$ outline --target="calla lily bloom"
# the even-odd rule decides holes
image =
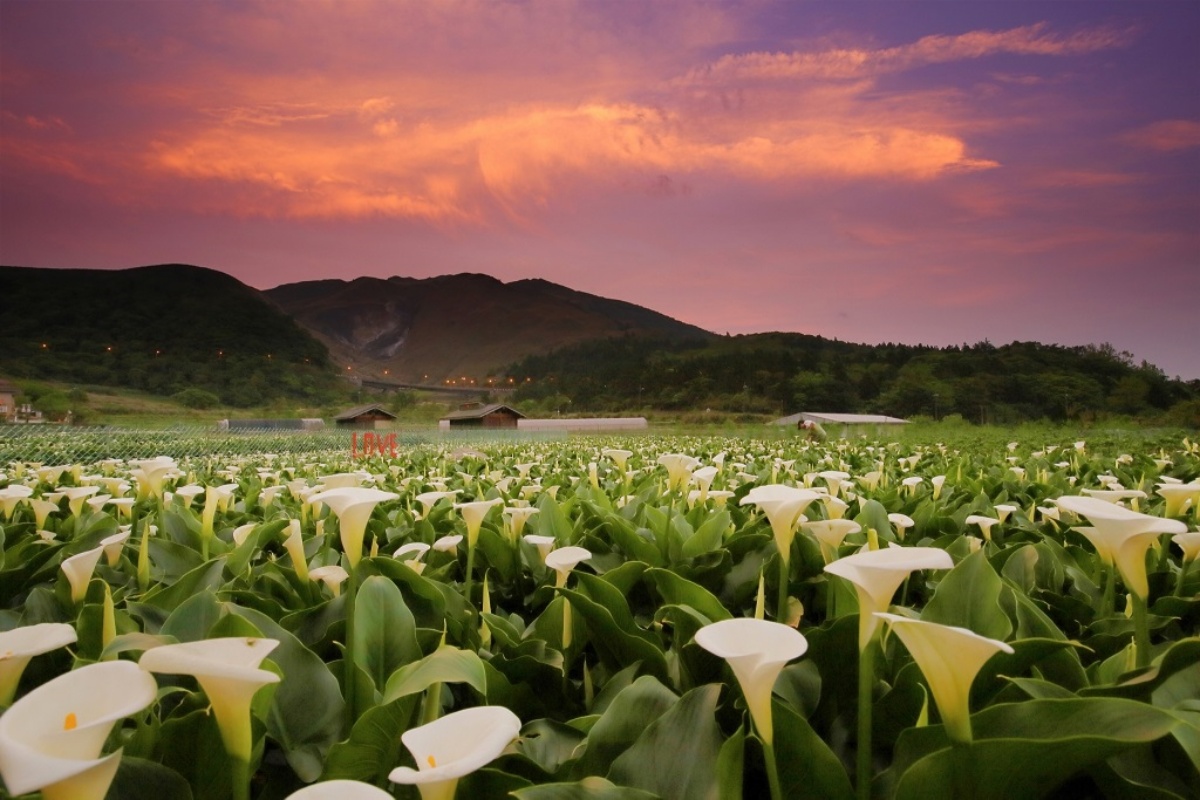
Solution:
[[[14,796],[40,790],[45,800],[103,800],[115,775],[121,751],[100,758],[101,750],[116,722],[148,706],[156,697],[157,687],[153,678],[128,660],[90,664],[55,678],[24,696],[0,717],[0,771],[7,789]]]
[[[100,492],[100,487],[96,486],[68,486],[60,488],[59,492],[67,496],[67,506],[71,508],[71,516],[78,517],[79,513],[83,511],[83,504],[94,494]]]
[[[211,703],[227,752],[242,763],[249,763],[252,751],[252,738],[250,706],[254,694],[265,685],[279,682],[280,677],[274,673],[258,668],[262,661],[280,642],[272,639],[235,637],[211,639],[157,647],[146,651],[139,660],[139,667],[149,672],[194,676]]]
[[[169,473],[176,469],[176,464],[174,459],[168,456],[160,456],[153,459],[130,461],[130,465],[133,469],[131,474],[137,479],[140,498],[152,496],[160,499],[163,494],[163,482]]]
[[[1174,483],[1164,482],[1157,484],[1156,494],[1162,496],[1165,502],[1164,515],[1168,517],[1178,517],[1185,513],[1189,505],[1193,507],[1200,503],[1200,481],[1193,481],[1189,483]]]
[[[394,552],[393,557],[397,559],[405,562],[408,567],[419,574],[423,573],[426,564],[421,560],[430,549],[430,545],[423,542],[410,542],[403,545]],[[407,558],[402,558],[405,556],[410,556]]]
[[[1195,560],[1200,557],[1200,531],[1193,531],[1184,533],[1175,534],[1172,539],[1180,548],[1183,552],[1183,560],[1185,564]]]
[[[569,546],[554,550],[545,556],[545,565],[556,571],[556,588],[565,587],[570,572],[578,563],[590,559],[593,554],[587,549],[577,546]],[[571,606],[568,600],[564,608],[563,617],[563,629],[562,642],[564,649],[570,646],[572,636]]]
[[[309,579],[322,581],[329,589],[335,597],[340,595],[341,591],[341,585],[348,579],[349,574],[344,568],[339,565],[328,565],[312,569],[308,573]]]
[[[1087,518],[1092,524],[1094,533],[1089,538],[1094,542],[1103,541],[1127,588],[1144,601],[1148,598],[1149,588],[1145,565],[1145,553],[1159,534],[1178,534],[1187,532],[1187,525],[1179,520],[1167,519],[1136,512],[1095,497],[1067,495],[1054,500],[1058,507]],[[1096,545],[1099,552],[1104,555],[1101,545]]]
[[[48,500],[40,498],[30,498],[28,501],[33,509],[35,518],[35,527],[42,530],[45,526],[45,522],[49,515],[58,511],[58,505]]]
[[[850,581],[855,587],[859,602],[859,645],[861,651],[869,645],[879,625],[872,612],[886,612],[898,587],[914,570],[929,569],[951,569],[954,565],[950,554],[938,548],[922,547],[892,547],[884,549],[859,552],[825,565],[825,571]]]
[[[502,511],[503,516],[508,518],[511,538],[513,543],[517,542],[521,538],[523,530],[529,518],[540,512],[539,508],[531,506],[523,506],[515,507],[505,507]]]
[[[398,767],[389,774],[389,780],[395,783],[417,786],[423,800],[452,800],[460,778],[479,769],[497,758],[519,734],[522,722],[511,710],[500,706],[482,706],[453,712],[427,724],[407,730],[400,738],[416,760],[418,768]]]
[[[104,538],[100,543],[107,562],[110,567],[115,567],[119,561],[121,553],[125,545],[131,534],[130,526],[122,526],[122,529],[117,533]]]
[[[399,498],[397,494],[369,488],[353,486],[328,490],[312,495],[309,499],[310,503],[320,502],[328,505],[339,521],[341,542],[351,569],[356,567],[361,558],[367,523],[376,505],[381,502]]]
[[[83,600],[87,592],[87,588],[99,560],[106,550],[103,545],[93,549],[77,554],[66,559],[61,563],[61,568],[68,580],[71,590],[72,601],[78,603]]]
[[[825,563],[829,563],[837,559],[837,550],[848,534],[861,532],[861,525],[853,520],[841,519],[832,519],[828,520],[815,520],[803,522],[802,529],[812,534],[818,540]]]
[[[687,484],[693,471],[699,466],[699,459],[683,454],[665,454],[658,457],[657,463],[668,470],[668,491],[675,490],[682,490]]]
[[[793,627],[781,623],[758,619],[738,618],[716,622],[705,626],[695,633],[695,643],[712,654],[725,659],[733,671],[743,692],[755,730],[769,746],[773,741],[771,695],[774,684],[786,663],[805,654],[808,645],[806,638]]]
[[[741,500],[740,505],[755,504],[766,515],[771,527],[780,556],[786,565],[790,560],[791,548],[802,512],[811,503],[821,498],[821,494],[815,491],[779,484],[771,484],[752,488]]]
[[[919,620],[888,613],[876,612],[874,616],[886,621],[903,642],[920,668],[932,693],[948,735],[955,741],[965,743],[972,741],[968,702],[971,685],[982,666],[998,652],[1014,653],[1013,648],[1004,642],[984,637],[968,629]]]
[[[524,541],[535,546],[544,562],[556,543],[555,537],[533,534],[523,536]]]
[[[466,527],[468,548],[473,548],[477,541],[483,521],[489,511],[495,506],[500,505],[503,501],[499,498],[494,498],[490,500],[455,504],[454,508],[461,513]]]
[[[289,795],[285,800],[393,800],[392,795],[370,784],[355,780],[337,779],[312,784]]]
[[[0,490],[0,505],[3,509],[6,519],[11,520],[17,506],[20,502],[25,501],[34,494],[31,487],[20,484],[13,484]]]
[[[432,549],[437,552],[443,552],[452,553],[456,552],[458,545],[462,542],[464,537],[460,534],[441,536],[433,543]]]
[[[0,707],[8,706],[13,700],[21,677],[30,660],[35,656],[60,648],[77,641],[77,635],[73,626],[63,623],[40,623],[0,632]]]
[[[415,499],[422,506],[425,517],[432,509],[439,501],[443,499],[456,497],[460,490],[453,490],[451,491],[434,491],[418,494]]]
[[[309,574],[302,535],[302,527],[299,520],[290,520],[289,525],[289,534],[283,543],[284,547],[288,554],[297,577],[304,581],[308,580]]]
[[[969,525],[974,524],[980,527],[983,537],[987,541],[991,542],[991,531],[994,526],[1000,524],[1000,520],[982,515],[970,515],[965,518],[964,522]]]

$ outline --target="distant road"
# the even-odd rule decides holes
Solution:
[[[365,388],[387,391],[402,390],[407,390],[441,394],[466,396],[487,394],[500,395],[508,395],[515,391],[515,388],[481,386],[471,387],[449,386],[441,384],[422,384],[384,381],[380,380],[362,378],[357,381]]]

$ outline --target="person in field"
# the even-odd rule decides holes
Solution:
[[[827,434],[822,426],[812,421],[806,420],[801,420],[798,424],[798,430],[802,432],[806,432],[806,437],[808,441],[819,442],[824,442],[827,438]]]

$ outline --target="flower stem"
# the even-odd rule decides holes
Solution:
[[[1106,564],[1105,577],[1105,585],[1100,608],[1100,617],[1103,618],[1113,614],[1115,607],[1115,588],[1116,572],[1115,565],[1111,564]]]
[[[248,762],[239,758],[231,756],[232,800],[250,800],[250,770]]]
[[[875,671],[875,638],[860,650],[858,692],[858,727],[856,743],[856,786],[858,800],[869,800],[871,793],[871,782],[873,769],[872,748],[872,700]]]
[[[469,606],[471,602],[473,569],[474,569],[475,547],[468,543],[468,550],[464,586],[464,598],[468,605],[468,614],[470,614]]]
[[[788,560],[781,552],[779,575],[779,584],[776,615],[776,621],[787,625],[789,565]]]
[[[771,800],[783,800],[784,797],[780,783],[776,756],[773,743],[762,739],[762,744],[768,777]]]
[[[346,695],[346,708],[347,716],[345,730],[348,735],[358,717],[356,682],[357,669],[354,652],[355,602],[358,586],[357,570],[351,568],[347,584],[345,605],[346,619],[346,651],[344,655],[344,667],[343,682]]]
[[[1174,592],[1174,596],[1183,597],[1183,592],[1184,586],[1189,569],[1196,559],[1191,560],[1193,561],[1184,561],[1181,566],[1180,571],[1178,575]]]
[[[1151,653],[1146,600],[1142,598],[1135,592],[1131,592],[1134,627],[1135,627],[1136,663],[1137,668],[1149,666]]]

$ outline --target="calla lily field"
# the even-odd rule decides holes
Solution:
[[[145,452],[140,459],[0,464],[0,777],[8,796],[69,800],[280,800],[290,797],[734,800],[738,798],[1190,798],[1200,794],[1200,442],[1178,434],[1147,434],[1134,443],[1100,433],[1086,440],[1004,442],[977,435],[951,444],[716,435],[643,435],[431,442],[355,458],[345,451],[226,454]]]

